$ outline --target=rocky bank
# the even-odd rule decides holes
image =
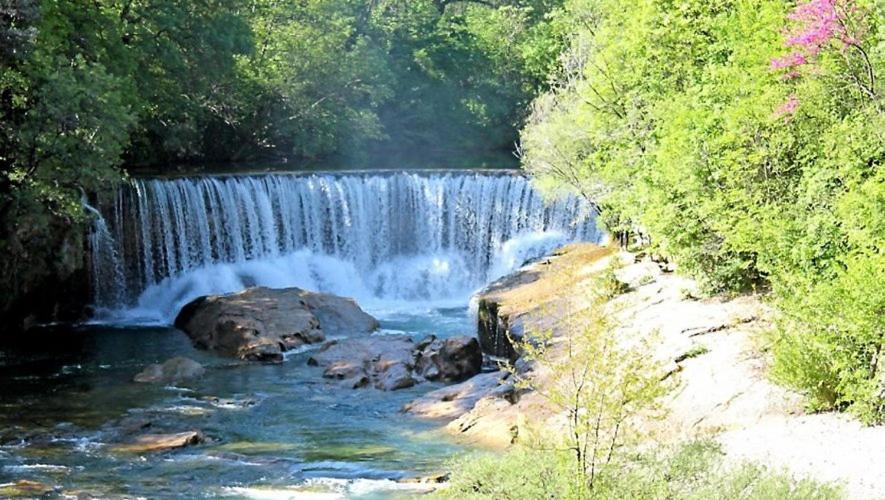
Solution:
[[[516,370],[525,374],[534,368],[523,363],[509,341],[535,329],[548,329],[561,336],[556,324],[565,312],[584,308],[592,276],[605,268],[611,259],[621,259],[624,264],[615,274],[626,290],[607,303],[615,317],[619,336],[638,339],[654,334],[654,356],[666,363],[677,387],[664,399],[668,417],[649,426],[660,442],[671,443],[701,437],[718,440],[731,463],[752,461],[788,471],[797,476],[843,484],[850,498],[880,498],[885,490],[885,427],[863,427],[847,414],[806,414],[800,395],[772,383],[767,376],[768,361],[762,334],[772,327],[773,312],[757,296],[698,298],[697,284],[650,260],[589,245],[572,245],[497,282],[476,297],[480,342],[487,353],[516,362]],[[405,412],[442,421],[448,431],[481,446],[503,447],[515,442],[528,427],[562,425],[562,419],[536,393],[516,391],[504,372],[479,375],[465,382],[434,391],[404,407]],[[533,373],[537,383],[543,384],[544,373]]]

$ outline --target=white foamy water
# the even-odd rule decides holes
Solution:
[[[306,480],[303,485],[275,487],[229,487],[221,489],[221,496],[232,496],[260,500],[282,500],[323,499],[372,498],[386,498],[392,494],[399,493],[400,497],[425,495],[434,489],[434,485],[418,483],[402,483],[386,479],[366,479],[315,478]]]
[[[201,295],[234,292],[250,286],[284,287],[297,286],[356,298],[366,308],[376,314],[410,307],[463,305],[474,290],[564,243],[577,240],[600,241],[590,203],[569,195],[546,203],[526,178],[519,175],[462,171],[443,173],[361,173],[294,175],[289,174],[137,180],[102,209],[103,218],[94,225],[92,271],[98,320],[129,323],[170,323],[184,304]]]

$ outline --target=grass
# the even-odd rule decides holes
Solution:
[[[709,352],[709,348],[702,344],[695,344],[687,351],[675,359],[676,364],[686,360],[698,357]]]
[[[487,498],[521,500],[552,498],[568,500],[651,499],[767,500],[771,499],[828,500],[844,498],[843,492],[837,487],[810,480],[798,480],[783,472],[773,471],[756,464],[729,466],[723,463],[723,455],[718,444],[708,439],[686,443],[674,449],[659,449],[632,456],[602,471],[596,486],[588,493],[575,494],[583,490],[577,483],[568,452],[559,450],[518,447],[503,454],[483,454],[460,457],[452,465],[452,479],[449,486],[434,493],[437,498],[480,499]]]

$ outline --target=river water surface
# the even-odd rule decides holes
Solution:
[[[322,370],[305,364],[310,351],[292,354],[281,364],[241,363],[194,349],[182,331],[164,327],[120,328],[94,326],[80,329],[44,332],[0,350],[0,484],[25,479],[95,495],[158,496],[303,497],[306,491],[339,497],[381,498],[413,491],[395,480],[440,470],[444,461],[460,449],[434,424],[400,414],[401,406],[439,384],[425,384],[395,392],[343,388],[321,377]],[[444,336],[469,331],[466,308],[419,310],[382,317],[382,334],[405,333],[417,338],[430,331]],[[209,443],[165,453],[143,455],[115,452],[112,443],[126,427],[151,422],[145,432],[203,431]],[[175,356],[187,356],[204,364],[208,373],[198,381],[177,387],[133,383],[131,378],[149,363],[161,362]]]

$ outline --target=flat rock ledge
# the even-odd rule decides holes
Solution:
[[[383,390],[395,390],[410,387],[425,380],[438,381],[460,381],[479,373],[482,365],[482,354],[477,339],[467,336],[444,339],[429,336],[416,343],[410,337],[402,335],[391,335],[348,339],[328,342],[308,360],[308,364],[324,368],[323,377],[331,379],[342,380],[342,385],[352,388],[374,387]]]
[[[511,374],[501,371],[496,371],[477,375],[463,382],[432,391],[408,403],[402,408],[403,412],[424,418],[430,419],[453,420],[472,410],[481,399],[488,397],[496,397],[511,398],[515,396],[514,384],[507,382]]]
[[[312,292],[297,288],[275,289],[256,287],[232,294],[201,297],[184,306],[175,320],[175,326],[189,335],[197,347],[244,360],[279,362],[283,360],[283,352],[305,345],[324,341],[326,333],[349,336],[370,333],[379,327],[377,320],[362,310],[354,300],[329,294]]]

